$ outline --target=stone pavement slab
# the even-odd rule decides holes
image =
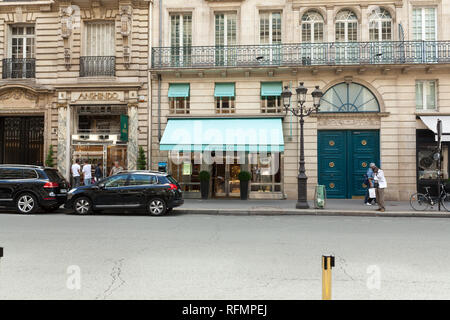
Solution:
[[[244,215],[315,215],[340,216],[377,216],[400,217],[450,217],[450,214],[445,211],[438,211],[436,207],[429,211],[414,211],[408,201],[388,201],[386,204],[386,210],[384,213],[376,211],[377,205],[369,206],[365,205],[362,200],[335,200],[328,200],[324,209],[315,209],[313,201],[309,201],[310,209],[306,209],[300,210],[295,208],[296,200],[251,200],[229,199],[212,199],[208,200],[192,199],[185,199],[185,204],[174,211],[182,214]]]

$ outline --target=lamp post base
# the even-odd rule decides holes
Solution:
[[[310,207],[308,203],[308,202],[303,201],[301,202],[302,201],[297,201],[296,205],[296,209],[309,209]]]

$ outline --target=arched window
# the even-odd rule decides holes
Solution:
[[[388,41],[392,40],[392,18],[389,12],[385,9],[381,8],[377,8],[377,9],[373,11],[369,19],[369,25],[370,41]]]
[[[321,100],[320,112],[379,112],[380,108],[378,100],[372,92],[364,86],[356,83],[340,83],[327,90]]]
[[[336,19],[336,42],[356,42],[358,35],[358,21],[357,17],[353,11],[347,10],[342,10],[337,14]]]
[[[321,14],[316,11],[308,11],[303,15],[301,25],[302,23],[302,42],[307,42],[312,43],[323,42],[324,34],[323,29],[324,31],[324,20]]]

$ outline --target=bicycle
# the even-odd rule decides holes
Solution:
[[[410,202],[411,207],[416,211],[426,211],[431,205],[431,210],[436,205],[438,205],[439,198],[431,196],[430,191],[429,191],[431,187],[424,187],[426,194],[420,193],[416,193],[411,195]],[[441,206],[445,211],[450,211],[450,194],[447,193],[443,184],[440,185]]]

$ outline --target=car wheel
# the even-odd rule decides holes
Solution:
[[[148,211],[150,215],[155,216],[160,216],[165,214],[167,209],[166,203],[162,199],[158,198],[151,199],[148,205]]]
[[[35,212],[39,207],[37,200],[35,196],[29,193],[24,193],[19,196],[16,201],[16,208],[19,213],[24,214],[31,214]]]
[[[90,199],[86,197],[79,197],[81,198],[77,198],[74,202],[74,208],[76,213],[80,215],[85,215],[89,214],[92,210],[92,204]]]

